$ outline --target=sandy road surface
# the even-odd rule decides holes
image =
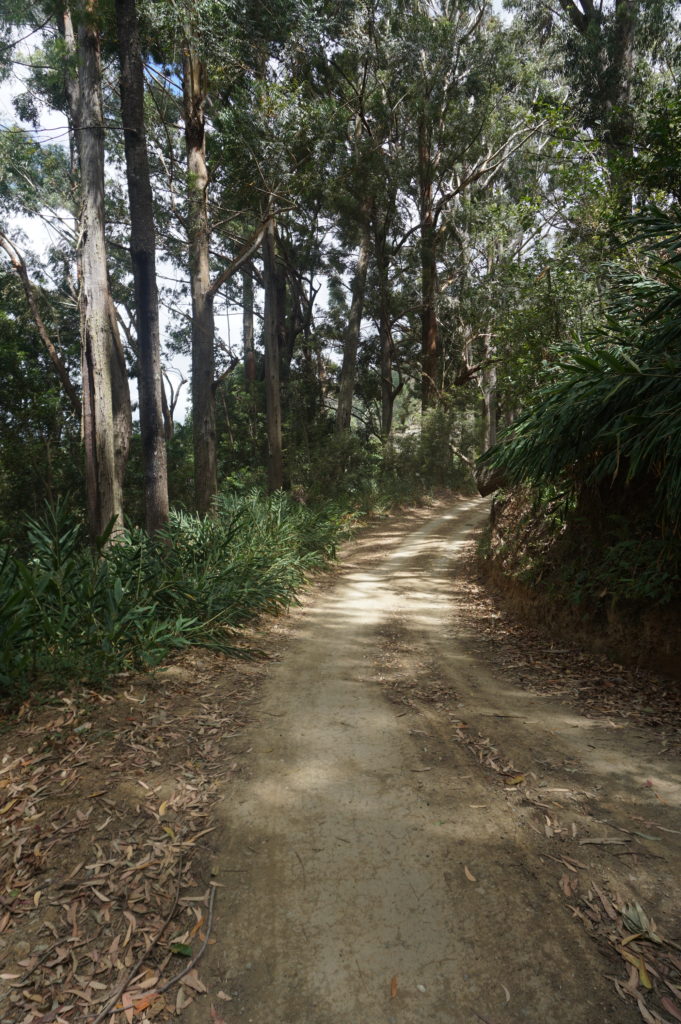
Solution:
[[[562,871],[550,857],[568,848],[582,860],[593,852],[598,875],[658,901],[655,908],[674,916],[672,866],[679,863],[678,836],[668,833],[637,883],[627,857],[600,861],[616,847],[578,846],[579,836],[605,835],[604,821],[623,811],[651,813],[652,792],[640,787],[652,775],[664,800],[668,824],[680,829],[681,777],[677,766],[657,764],[644,734],[623,737],[586,719],[556,698],[533,695],[500,680],[476,656],[456,619],[457,588],[452,573],[460,548],[483,522],[488,503],[472,498],[440,512],[420,513],[374,532],[367,542],[353,545],[334,583],[317,589],[293,618],[293,634],[270,669],[264,698],[242,747],[250,749],[247,775],[225,792],[214,842],[213,878],[221,885],[212,946],[201,967],[216,1019],[267,1024],[516,1024],[627,1024],[641,1019],[636,1009],[618,999],[597,945],[571,917],[557,882]],[[565,826],[542,831],[541,819],[453,737],[456,718],[488,736],[545,790],[580,794],[566,810]],[[386,690],[413,681],[447,686],[456,696],[450,714],[425,706],[418,712],[387,700]],[[194,1024],[212,1019],[205,998],[186,1009],[182,1018]]]

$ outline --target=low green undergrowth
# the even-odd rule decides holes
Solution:
[[[517,493],[533,495],[528,507],[518,515],[496,557],[517,577],[533,584],[540,575],[576,603],[587,606],[596,602],[645,606],[669,605],[681,599],[681,260],[681,218],[652,209],[635,221],[643,246],[640,274],[612,267],[612,287],[604,303],[603,318],[588,337],[579,339],[560,364],[547,365],[544,382],[537,390],[528,409],[501,436],[499,442],[483,455],[479,463]],[[534,542],[553,509],[541,496],[552,491],[565,495],[560,529],[538,546]]]
[[[681,538],[669,531],[660,534],[645,516],[636,516],[631,507],[627,516],[589,507],[587,501],[577,502],[569,495],[549,486],[541,488],[519,487],[495,500],[491,525],[478,549],[480,557],[495,564],[506,576],[591,613],[619,607],[636,609],[667,606],[678,600],[681,593]]]
[[[224,651],[234,650],[235,630],[261,612],[276,612],[290,605],[307,575],[333,558],[338,541],[348,532],[353,517],[329,501],[309,508],[280,493],[267,498],[255,491],[243,495],[219,496],[213,516],[203,519],[187,513],[173,512],[168,525],[153,538],[138,529],[89,548],[82,527],[59,504],[28,524],[28,554],[21,559],[7,547],[0,548],[0,698],[17,701],[39,688],[47,689],[79,682],[97,683],[116,671],[156,665],[172,651],[197,645]]]

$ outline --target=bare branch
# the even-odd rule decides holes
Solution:
[[[82,413],[81,401],[76,389],[71,380],[67,368],[56,349],[50,337],[40,312],[35,293],[35,287],[30,280],[24,259],[14,245],[5,235],[0,233],[0,246],[7,254],[13,267],[21,281],[30,311],[42,342],[47,352],[59,379],[76,415],[80,420]]]
[[[261,223],[237,256],[218,276],[213,282],[206,295],[210,299],[214,297],[222,286],[254,255],[260,244],[267,226],[273,216],[268,215]]]

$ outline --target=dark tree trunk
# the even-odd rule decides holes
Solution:
[[[352,296],[347,329],[344,341],[335,429],[338,434],[350,429],[352,406],[355,384],[357,358],[366,285],[370,243],[370,228],[368,210],[364,207],[360,244],[351,289]]]
[[[210,235],[207,204],[208,175],[205,146],[205,105],[207,97],[207,85],[205,67],[192,51],[187,40],[183,56],[183,102],[187,159],[189,268],[192,303],[192,409],[195,491],[196,506],[200,513],[208,512],[217,489],[217,471],[214,380],[215,374],[213,294],[211,288],[209,257]]]
[[[396,392],[393,386],[393,346],[390,298],[390,285],[388,275],[387,232],[385,222],[375,225],[374,237],[376,269],[378,279],[379,307],[380,374],[381,378],[381,435],[385,440],[389,437],[392,427],[393,409]]]
[[[144,110],[144,77],[135,0],[115,0],[121,71],[120,88],[131,224],[131,255],[134,280],[139,368],[138,376],[142,449],[144,468],[146,524],[151,534],[167,521],[169,508],[167,478],[167,464],[162,397],[159,314],[155,259],[156,245],[152,194],[146,138]]]
[[[265,288],[264,327],[266,412],[268,445],[268,488],[271,493],[284,487],[284,471],[281,406],[279,332],[281,316],[278,306],[279,289],[276,262],[276,231],[274,218],[269,218],[263,239],[264,284]]]
[[[437,403],[440,361],[437,315],[437,276],[434,202],[433,197],[433,166],[428,125],[423,120],[419,126],[418,151],[419,185],[421,292],[421,330],[422,410],[426,411]]]
[[[487,361],[482,371],[482,385],[484,413],[484,451],[496,443],[497,431],[497,368],[495,363],[490,361],[496,357],[496,346],[490,332],[486,337],[483,358]]]
[[[120,335],[114,302],[109,288],[108,304],[109,316],[109,324],[112,342],[111,367],[111,391],[114,437],[114,458],[117,478],[122,502],[124,491],[124,478],[129,455],[132,432],[132,415],[128,375],[125,355]]]
[[[254,290],[251,270],[248,266],[242,271],[243,297],[243,339],[244,361],[244,372],[247,385],[251,390],[256,378],[256,367],[254,341]]]

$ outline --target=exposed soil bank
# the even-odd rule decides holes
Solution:
[[[564,536],[557,536],[546,510],[536,509],[525,491],[520,489],[493,502],[490,523],[479,568],[500,607],[535,627],[540,627],[554,639],[576,640],[586,649],[620,663],[663,674],[681,681],[681,597],[667,604],[633,603],[616,598],[607,584],[588,587],[580,596],[576,593],[595,569],[588,554],[597,559],[608,550],[608,534],[596,541],[572,525]],[[628,565],[618,568],[623,579],[641,569]],[[563,577],[565,565],[571,565],[575,579],[568,585]],[[593,529],[593,525],[585,521],[584,530]],[[663,574],[666,567],[662,564],[658,567]]]
[[[488,586],[500,606],[513,615],[542,629],[555,640],[565,638],[577,642],[597,655],[604,655],[619,663],[661,673],[681,682],[681,605],[677,603],[662,609],[635,614],[615,606],[602,609],[596,614],[589,614],[558,597],[524,583],[504,573],[503,569],[493,563],[480,562],[480,567]]]

